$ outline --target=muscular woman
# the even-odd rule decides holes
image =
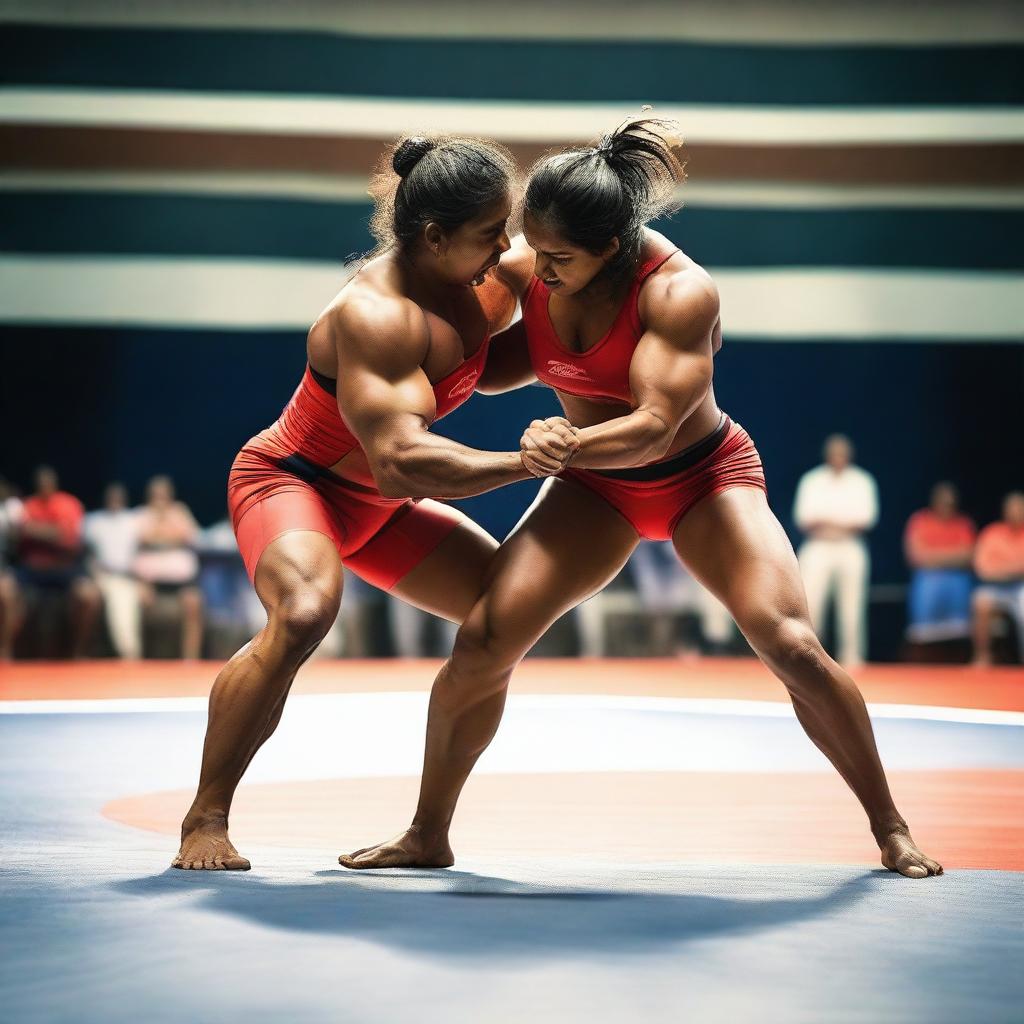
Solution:
[[[670,539],[686,568],[723,602],[761,660],[786,685],[800,723],[859,798],[886,867],[912,878],[942,873],[942,867],[919,850],[891,797],[863,699],[853,680],[823,649],[811,626],[794,552],[767,502],[761,461],[750,437],[718,407],[712,385],[713,355],[721,343],[719,301],[714,282],[704,270],[645,223],[668,210],[682,174],[666,123],[643,119],[623,126],[595,146],[545,158],[533,171],[526,194],[524,233],[532,253],[508,253],[523,295],[524,322],[500,357],[555,388],[568,419],[578,428],[579,447],[568,468],[545,484],[538,499],[498,552],[488,572],[489,584],[461,626],[453,653],[434,683],[429,706],[424,772],[418,805],[410,828],[392,840],[339,858],[345,867],[442,866],[455,862],[447,836],[457,800],[468,774],[498,728],[512,670],[555,619],[603,587],[619,571],[640,539]],[[524,459],[538,470],[557,453],[536,421],[521,439]]]
[[[430,425],[465,401],[480,383],[491,334],[509,324],[515,298],[493,269],[509,246],[505,225],[511,209],[512,162],[500,148],[473,140],[413,138],[400,143],[375,181],[375,230],[384,250],[364,264],[312,326],[307,339],[308,366],[296,392],[276,423],[245,444],[233,463],[227,488],[233,524],[245,565],[268,615],[267,626],[224,667],[213,684],[198,792],[183,822],[176,868],[247,869],[249,864],[228,839],[228,817],[233,794],[254,754],[276,729],[293,677],[335,622],[341,597],[344,565],[368,581],[424,609],[460,623],[478,598],[496,542],[464,515],[428,496],[461,497],[562,469],[577,442],[567,424],[555,424],[544,434],[548,468],[525,464],[520,452],[482,452],[430,433]]]

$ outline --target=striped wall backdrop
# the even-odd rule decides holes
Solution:
[[[787,526],[796,478],[816,461],[826,432],[846,430],[880,484],[884,520],[873,538],[876,582],[903,579],[899,532],[934,480],[950,476],[961,484],[968,509],[983,520],[996,516],[1000,494],[1024,481],[1024,9],[1019,3],[711,3],[633,2],[470,4],[266,2],[8,2],[0,3],[4,56],[0,66],[0,325],[4,446],[0,472],[24,482],[36,461],[51,460],[87,501],[114,475],[137,485],[152,471],[169,470],[206,521],[221,515],[225,470],[240,442],[275,417],[302,370],[304,330],[344,280],[346,258],[369,248],[366,178],[385,144],[404,131],[430,129],[488,136],[508,144],[524,167],[550,147],[587,140],[647,104],[682,123],[688,164],[683,211],[659,227],[714,274],[722,295],[725,343],[715,385],[723,406],[750,430],[764,453],[774,505]],[[478,446],[513,444],[524,418],[552,407],[552,395],[536,387],[501,399],[474,398],[445,428]],[[531,497],[527,485],[468,505],[493,531],[505,532]]]

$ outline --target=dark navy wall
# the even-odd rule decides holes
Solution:
[[[822,438],[834,430],[848,432],[858,447],[858,459],[879,481],[883,519],[871,538],[875,583],[905,580],[899,537],[908,514],[923,503],[932,482],[947,477],[961,485],[966,509],[982,523],[997,517],[1002,493],[1024,484],[1024,346],[988,344],[730,342],[717,357],[716,390],[720,404],[752,433],[765,461],[772,504],[792,536],[791,505],[799,474],[819,461]],[[27,487],[36,463],[53,462],[67,488],[95,507],[107,480],[123,479],[138,499],[145,479],[157,471],[170,473],[202,523],[224,516],[226,475],[234,453],[249,436],[274,420],[296,385],[304,364],[304,333],[4,327],[0,331],[0,473]],[[482,448],[513,449],[527,420],[557,411],[552,393],[533,386],[505,396],[477,396],[438,426],[445,433]],[[526,483],[465,502],[463,506],[497,536],[505,535],[532,499],[537,485]]]

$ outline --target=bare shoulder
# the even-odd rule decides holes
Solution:
[[[380,275],[360,275],[350,281],[310,328],[307,345],[311,352],[315,349],[334,355],[340,367],[342,361],[361,363],[369,366],[396,367],[422,363],[429,348],[429,334],[423,310],[412,300],[401,294]]]
[[[693,338],[708,334],[719,320],[720,302],[717,286],[709,273],[701,266],[681,252],[677,252],[649,277],[640,294],[639,310],[643,323],[662,332],[668,329],[673,336]]]
[[[511,241],[511,248],[503,254],[495,271],[497,278],[509,288],[517,298],[522,298],[532,278],[536,255],[526,242],[524,235],[518,234]]]

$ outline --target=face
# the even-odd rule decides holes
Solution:
[[[41,467],[36,474],[36,486],[39,494],[45,496],[54,494],[58,489],[58,479],[54,470],[48,467]]]
[[[1015,492],[1007,496],[1004,502],[1003,511],[1005,521],[1016,526],[1024,525],[1024,493],[1019,493]]]
[[[825,456],[827,464],[838,472],[847,467],[852,459],[852,448],[846,440],[836,438],[829,441],[825,449]]]
[[[105,505],[108,510],[115,511],[123,509],[127,506],[127,493],[123,485],[115,483],[110,485],[106,488],[105,495]]]
[[[957,510],[957,495],[954,489],[947,485],[937,485],[932,492],[931,508],[938,514],[942,516],[952,516]]]
[[[450,283],[458,285],[478,285],[482,283],[486,271],[497,264],[502,254],[511,247],[506,230],[507,221],[512,211],[512,200],[510,194],[505,194],[502,198],[486,207],[478,216],[447,233],[435,224],[428,225],[424,232],[428,246],[438,258],[438,265],[443,275]]]
[[[605,252],[598,254],[571,244],[544,222],[527,211],[524,215],[524,236],[536,255],[534,274],[550,289],[565,295],[576,294],[586,287],[604,268],[613,255],[619,250],[618,238],[612,240]]]
[[[168,504],[173,500],[174,494],[173,487],[170,480],[165,477],[157,477],[150,481],[147,490],[147,495],[150,503],[157,505],[164,505]]]

